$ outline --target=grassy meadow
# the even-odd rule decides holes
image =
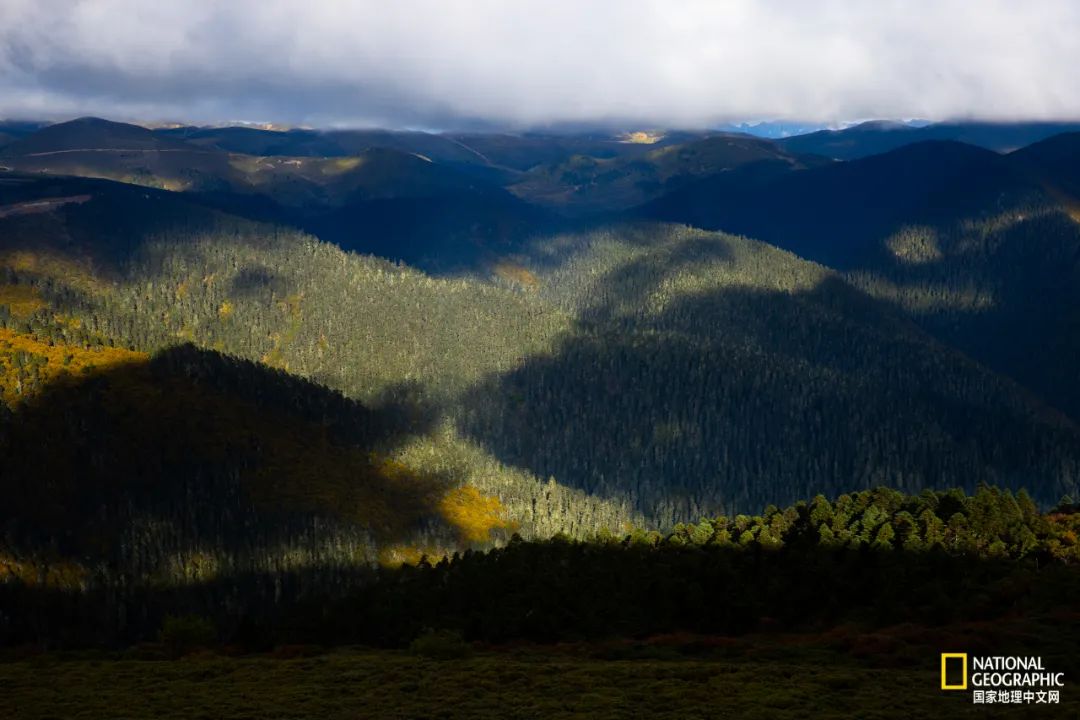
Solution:
[[[627,718],[740,718],[766,720],[848,718],[1074,718],[1080,716],[1080,697],[1066,684],[1060,705],[974,706],[969,693],[938,690],[938,655],[915,640],[927,631],[908,627],[871,635],[837,631],[821,635],[782,635],[741,638],[659,637],[648,641],[477,648],[465,658],[437,660],[404,651],[349,648],[331,651],[295,646],[253,655],[201,652],[173,660],[162,659],[161,649],[150,644],[120,653],[53,653],[10,656],[0,663],[0,717],[30,720],[62,719],[262,720],[383,718],[387,719],[560,718],[616,719]],[[980,628],[968,627],[952,637],[976,636]]]

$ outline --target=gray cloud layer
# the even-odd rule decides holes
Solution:
[[[738,0],[706,2],[667,0],[379,0],[370,3],[322,0],[0,0],[0,116],[68,116],[81,114],[202,121],[248,120],[290,123],[445,127],[483,121],[515,125],[570,121],[632,120],[650,124],[694,126],[734,119],[781,118],[827,121],[874,117],[1080,119],[1080,3],[1073,0]]]

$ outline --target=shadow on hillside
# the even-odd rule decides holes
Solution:
[[[43,199],[86,195],[91,199],[84,203],[63,205],[50,212],[0,218],[0,251],[54,252],[71,260],[89,260],[101,279],[116,279],[143,245],[157,240],[178,241],[199,236],[236,234],[240,222],[264,223],[267,236],[274,233],[272,226],[300,229],[349,251],[380,256],[441,274],[481,268],[519,250],[536,234],[555,232],[567,224],[556,214],[531,205],[496,187],[448,189],[429,195],[393,198],[348,198],[339,206],[312,203],[290,208],[265,195],[224,191],[174,192],[90,178],[12,174],[8,183],[0,184],[0,208]]]
[[[724,175],[707,179],[634,211],[637,216],[683,222],[697,227],[739,233],[782,247],[803,257],[864,277],[902,309],[911,310],[913,317],[936,337],[1033,389],[1046,401],[1075,418],[1080,417],[1080,392],[1072,360],[1080,350],[1076,343],[1080,301],[1077,278],[1080,255],[1080,227],[1034,173],[1006,157],[954,143],[924,143],[881,155],[797,173],[759,184]],[[904,260],[886,246],[890,239],[912,227],[926,229],[942,238],[940,250],[916,263]]]
[[[163,351],[146,361],[97,369],[83,376],[52,383],[0,422],[0,491],[5,499],[0,511],[5,540],[18,556],[20,548],[35,556],[41,551],[94,568],[99,564],[171,580],[198,573],[200,561],[216,566],[201,572],[224,572],[232,562],[241,567],[327,563],[345,558],[375,560],[375,546],[409,542],[421,532],[433,538],[448,534],[437,505],[450,486],[448,477],[418,473],[383,459],[411,435],[427,432],[431,414],[389,402],[373,410],[318,385],[280,371],[186,345]]]
[[[62,205],[51,212],[16,216],[0,219],[0,253],[13,252],[64,259],[68,264],[84,264],[100,280],[115,280],[123,276],[127,264],[146,244],[163,239],[173,241],[215,234],[235,234],[238,220],[228,218],[213,209],[194,202],[194,196],[104,180],[74,177],[20,176],[22,183],[0,184],[0,206],[49,198],[86,195],[91,198],[85,202]],[[34,267],[24,271],[32,278],[35,274]],[[56,274],[41,272],[42,280]]]
[[[905,263],[882,248],[880,261],[867,265],[863,273],[894,285],[914,301],[913,317],[934,336],[1031,388],[1047,402],[1075,418],[1080,417],[1080,385],[1072,359],[1080,354],[1080,284],[1080,225],[1058,210],[1017,208],[985,227],[962,227],[963,223],[941,226],[941,256],[931,262]],[[968,289],[978,293],[981,303],[963,295]],[[904,298],[896,297],[896,305],[905,306]],[[882,296],[888,298],[894,292],[886,290]]]
[[[450,274],[483,267],[509,254],[519,252],[527,240],[536,234],[555,230],[563,224],[555,215],[521,201],[501,189],[492,189],[483,193],[447,193],[430,197],[381,198],[355,201],[324,212],[306,212],[293,221],[309,232],[346,250],[406,263],[433,274]]]
[[[992,152],[956,143],[926,142],[886,154],[788,174],[767,182],[749,182],[719,174],[634,211],[637,216],[688,223],[694,226],[747,235],[841,270],[853,269],[877,252],[882,241],[902,226],[917,223],[935,224],[1004,210],[1002,200],[1021,203],[1040,193],[1037,184],[1020,179],[1004,158]]]
[[[883,485],[914,492],[924,487],[973,487],[982,480],[1011,488],[1032,487],[1046,503],[1075,490],[1072,472],[1080,466],[1080,434],[1031,402],[1023,392],[952,350],[942,347],[888,307],[830,275],[804,290],[786,293],[734,282],[719,288],[672,291],[670,281],[696,262],[727,259],[732,253],[713,238],[704,257],[699,242],[617,266],[595,283],[591,301],[584,302],[579,327],[552,354],[530,358],[509,373],[490,377],[467,396],[459,427],[505,462],[600,496],[629,498],[650,522],[663,526],[717,512],[753,511],[767,503]],[[651,297],[664,285],[667,295],[655,311],[649,311]]]

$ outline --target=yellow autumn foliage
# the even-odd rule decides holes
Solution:
[[[39,310],[45,308],[47,304],[35,288],[23,285],[0,284],[0,305],[8,307],[12,315],[17,318],[27,318]]]
[[[539,286],[539,281],[535,274],[530,271],[526,268],[518,264],[510,262],[500,262],[494,266],[493,270],[496,276],[504,280],[516,283],[533,290]]]
[[[107,286],[96,276],[92,263],[89,259],[74,260],[70,257],[51,250],[17,250],[0,251],[0,268],[9,268],[18,272],[59,280],[71,287],[87,292],[100,292]]]
[[[466,486],[452,489],[440,500],[439,509],[444,519],[459,532],[464,541],[476,543],[481,543],[490,540],[490,533],[497,529],[513,529],[513,523],[504,518],[504,509],[497,497],[483,495],[475,487]]]
[[[31,335],[0,328],[0,396],[12,406],[30,398],[34,389],[39,390],[53,383],[69,378],[77,378],[120,365],[147,362],[148,354],[115,347],[86,348],[58,343],[50,344],[43,342]],[[35,364],[36,383],[33,388],[27,385],[21,367],[25,367],[27,358]]]
[[[378,554],[378,563],[384,567],[398,567],[404,564],[409,565],[418,565],[423,557],[427,557],[430,561],[437,555],[433,551],[410,545],[395,544],[381,547]]]
[[[57,589],[75,589],[82,585],[86,577],[86,570],[82,566],[70,561],[59,561],[34,563],[21,561],[5,553],[0,553],[0,584],[15,581],[31,587],[43,587]]]

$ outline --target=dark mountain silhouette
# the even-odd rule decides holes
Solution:
[[[1053,196],[1067,206],[1074,219],[1080,220],[1080,131],[1058,135],[1026,147],[1011,154],[1009,158],[1030,174]]]
[[[777,142],[792,152],[816,154],[837,159],[853,159],[886,152],[905,145],[934,140],[958,141],[1000,152],[1009,152],[1060,133],[1080,130],[1080,123],[1048,122],[1023,123],[961,122],[936,123],[921,127],[886,121],[871,121],[841,130],[825,130],[781,139]]]
[[[706,178],[664,196],[638,210],[638,214],[745,234],[780,246],[808,258],[843,269],[857,265],[868,256],[880,252],[878,242],[899,224],[946,219],[994,208],[1001,193],[1021,193],[1035,187],[1018,176],[1009,161],[993,152],[961,143],[936,141],[915,144],[883,154],[848,162],[821,166],[808,171],[760,178],[748,183],[744,177],[729,178],[722,175]]]
[[[31,121],[16,121],[6,120],[0,122],[0,151],[2,151],[3,147],[37,131],[44,125],[44,123]]]
[[[89,150],[127,150],[150,151],[156,150],[195,151],[196,147],[183,141],[161,136],[146,128],[131,124],[115,122],[94,117],[85,117],[46,126],[24,137],[18,142],[4,148],[3,155],[10,157],[22,157],[45,153],[56,153]]]

